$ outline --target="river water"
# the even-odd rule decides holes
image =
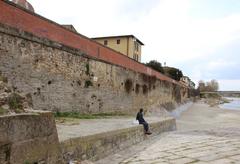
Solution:
[[[236,110],[240,110],[240,98],[229,97],[225,97],[230,100],[231,100],[230,103],[225,103],[221,105],[219,105],[220,108],[225,109]]]

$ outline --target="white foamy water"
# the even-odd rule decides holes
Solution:
[[[179,118],[182,112],[183,112],[190,108],[193,103],[194,102],[189,102],[185,104],[178,107],[171,112],[169,112],[170,115],[175,118]]]
[[[230,103],[225,103],[221,105],[219,105],[220,108],[225,109],[236,110],[240,110],[240,98],[226,97],[227,99],[231,100]]]

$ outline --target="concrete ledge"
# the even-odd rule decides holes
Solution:
[[[61,158],[59,143],[57,133],[55,122],[53,115],[49,112],[43,112],[45,113],[22,114],[6,116],[0,116],[0,164],[14,163],[18,164],[23,163],[48,163],[50,164],[61,163],[62,159]]]
[[[151,136],[146,136],[143,131],[143,125],[137,125],[133,127],[117,130],[92,135],[69,139],[64,141],[60,143],[63,155],[64,161],[67,162],[71,160],[84,160],[89,159],[94,161],[105,157],[118,151],[126,148],[132,145],[140,142],[144,140],[153,135],[159,134],[163,132],[176,130],[176,122],[174,118],[168,118],[168,119],[161,121],[149,124],[151,129],[153,133]]]

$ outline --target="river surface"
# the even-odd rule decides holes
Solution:
[[[232,100],[228,103],[225,103],[221,105],[219,105],[220,108],[225,109],[236,110],[240,110],[240,98],[229,97],[225,97],[230,100]]]

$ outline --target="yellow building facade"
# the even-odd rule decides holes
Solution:
[[[102,44],[129,57],[139,62],[141,62],[141,54],[142,50],[141,46],[145,45],[138,39],[133,35],[124,35],[122,36],[113,36],[103,37],[91,38],[94,40],[101,44]]]

